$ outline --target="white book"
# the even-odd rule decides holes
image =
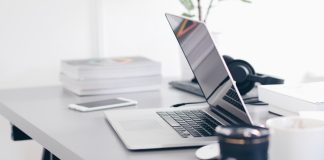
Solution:
[[[69,70],[62,70],[62,73],[69,76],[69,77],[74,79],[77,80],[87,80],[100,79],[119,78],[124,78],[135,77],[161,75],[161,66],[150,66],[152,67],[142,68],[123,69],[107,70],[98,70],[86,71],[82,72]]]
[[[269,104],[268,109],[269,107],[269,112],[279,115],[284,116],[298,116],[299,114],[297,111],[287,110],[281,107],[278,107],[271,104]]]
[[[91,59],[69,60],[65,60],[61,62],[61,72],[70,77],[76,79],[90,79],[111,78],[118,78],[142,76],[157,75],[161,75],[161,65],[159,62],[153,61],[144,57],[140,57],[117,57],[113,58]]]
[[[127,93],[136,92],[151,91],[158,90],[160,89],[160,85],[142,86],[133,87],[109,89],[101,88],[103,89],[95,89],[83,90],[78,88],[74,88],[70,86],[67,86],[63,85],[64,88],[80,96],[96,95],[109,94],[116,94]]]
[[[281,108],[282,112],[290,112],[293,114],[297,113],[301,111],[313,111],[324,110],[324,82],[314,82],[312,83],[306,83],[290,85],[286,84],[282,85],[262,85],[258,86],[258,92],[259,100],[263,101],[270,104],[269,110],[277,113]]]
[[[105,79],[85,80],[77,80],[70,78],[67,76],[61,73],[60,78],[61,82],[66,86],[68,86],[82,90],[99,89],[114,89],[132,87],[142,87],[156,85],[160,85],[161,83],[161,77],[160,75],[150,76],[134,77],[126,78],[113,78]]]

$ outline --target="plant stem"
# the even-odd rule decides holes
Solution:
[[[212,5],[214,0],[210,0],[210,2],[207,10],[205,16],[204,22],[206,22],[208,16],[211,8],[212,8]]]
[[[198,18],[200,22],[202,20],[202,16],[201,13],[202,15],[201,10],[201,0],[197,0],[198,6]]]

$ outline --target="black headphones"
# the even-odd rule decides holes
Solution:
[[[254,88],[255,82],[258,82],[264,85],[269,84],[283,84],[285,80],[268,75],[256,73],[252,66],[247,62],[243,60],[237,59],[235,59],[227,55],[224,55],[223,57],[230,71],[233,78],[236,82],[236,84],[242,96]]]

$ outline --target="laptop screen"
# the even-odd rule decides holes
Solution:
[[[172,15],[166,13],[166,16],[172,29],[193,72],[204,95],[211,108],[216,114],[225,119],[231,124],[251,124],[251,122],[248,114],[236,87],[233,85],[233,81],[231,77],[224,61],[218,52],[214,43],[206,27],[203,23]]]

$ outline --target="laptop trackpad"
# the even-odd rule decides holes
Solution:
[[[120,121],[120,123],[123,129],[127,131],[131,131],[146,130],[150,130],[163,129],[163,127],[157,121],[150,119],[146,119],[148,120],[134,120]]]

